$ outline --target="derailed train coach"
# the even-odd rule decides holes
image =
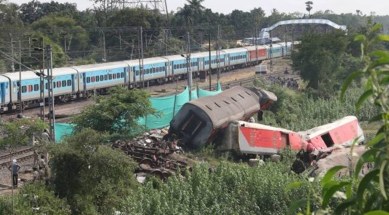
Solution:
[[[277,99],[274,94],[270,92],[253,88],[253,89],[237,86],[224,91],[217,95],[200,98],[186,103],[175,116],[170,123],[169,133],[165,139],[178,139],[184,145],[191,148],[197,148],[202,146],[215,139],[217,133],[228,126],[229,123],[234,120],[246,120],[261,110],[261,104],[266,104],[265,106]]]

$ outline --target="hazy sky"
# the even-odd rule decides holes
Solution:
[[[279,11],[288,13],[297,12],[306,13],[305,6],[305,2],[309,0],[204,0],[203,4],[206,8],[210,8],[213,11],[227,14],[236,9],[245,11],[249,11],[256,7],[260,7],[265,10],[267,16],[269,15],[272,9],[275,8]],[[359,10],[368,15],[372,12],[374,12],[378,15],[389,15],[389,0],[312,0],[314,4],[311,13],[320,10],[324,11],[327,10],[331,10],[336,13],[354,13]],[[56,0],[59,2],[65,2],[76,3],[79,9],[83,10],[87,8],[92,7],[93,3],[89,0]],[[182,7],[186,2],[185,0],[167,0],[168,11],[176,11],[178,7]],[[28,2],[31,0],[8,0],[8,1],[20,4]],[[39,0],[42,2],[48,2],[51,0]],[[135,0],[127,0],[130,1],[137,1]]]

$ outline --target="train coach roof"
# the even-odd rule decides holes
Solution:
[[[77,70],[79,72],[86,72],[91,71],[102,70],[111,69],[128,67],[130,65],[124,61],[119,61],[115,62],[103,63],[96,64],[92,64],[77,66],[72,67]]]
[[[259,97],[255,93],[248,89],[240,86],[236,86],[224,91],[218,95],[214,96],[203,97],[192,101],[187,104],[196,106],[205,112],[209,117],[212,122],[214,128],[218,127],[233,120],[240,119],[244,117],[248,117],[252,114],[260,110]]]
[[[306,137],[306,139],[311,139],[316,136],[325,134],[334,129],[342,125],[346,125],[346,124],[354,122],[360,127],[358,123],[358,119],[354,116],[347,116],[343,118],[330,123],[313,128],[305,131],[300,132],[298,133]]]
[[[223,50],[226,54],[233,53],[247,52],[247,49],[245,48],[235,48],[231,49],[227,49]]]
[[[39,79],[39,75],[38,77],[34,72],[30,71],[23,71],[22,70],[21,75],[22,80]],[[4,76],[9,77],[11,81],[18,81],[19,79],[19,72],[14,72],[12,73],[7,73],[3,74]]]
[[[257,46],[249,46],[243,47],[250,51],[252,51],[258,49],[258,50],[263,49],[267,49],[270,47],[266,45],[259,45]]]
[[[9,81],[7,78],[1,75],[0,76],[0,83],[7,82]]]
[[[70,67],[65,67],[61,68],[54,68],[53,71],[53,76],[67,75],[72,74],[77,74],[77,72],[74,68]],[[45,70],[45,74],[47,74],[47,70]]]
[[[166,63],[167,61],[167,59],[162,57],[155,57],[151,58],[144,58],[143,63],[144,64],[149,64],[162,63]],[[126,63],[130,65],[131,66],[138,66],[139,64],[139,59],[134,59],[136,60],[129,60],[123,61]]]

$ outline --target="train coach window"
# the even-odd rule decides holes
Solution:
[[[104,80],[104,76],[102,75],[100,75],[100,80],[103,81]]]
[[[112,74],[109,74],[108,76],[109,80],[112,80]]]
[[[125,77],[125,73],[123,71],[121,74],[121,78],[124,78]]]
[[[100,78],[100,76],[96,76],[95,79],[96,77],[96,82],[99,82]]]
[[[114,74],[112,75],[113,79],[116,79],[117,75],[116,77],[116,74]]]
[[[121,78],[121,73],[118,73],[116,74],[118,79]]]
[[[56,86],[56,82],[53,82],[53,88],[56,88],[57,84]]]
[[[104,75],[104,80],[108,80],[108,75]]]
[[[48,87],[48,83],[45,83],[45,88],[47,91]]]
[[[28,92],[27,91],[27,87],[26,86],[22,86],[22,93]]]
[[[58,88],[61,87],[61,81],[59,81],[58,80],[57,85]]]
[[[71,86],[72,85],[72,81],[71,80],[67,80],[67,86]]]
[[[62,82],[62,86],[65,87],[66,87],[66,80],[63,80]]]
[[[40,85],[36,84],[34,86],[34,91],[38,91],[39,90],[39,86]]]
[[[32,92],[33,90],[33,86],[32,85],[28,85],[28,92]]]
[[[95,77],[93,77],[95,76],[91,77],[91,82],[95,82]]]

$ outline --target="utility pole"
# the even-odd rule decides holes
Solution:
[[[144,57],[143,51],[144,53],[143,46],[143,27],[141,26],[139,30],[139,38],[138,42],[139,48],[139,63],[140,67],[139,70],[140,74],[140,79],[142,82],[142,87],[143,89],[145,85],[144,80],[144,61],[143,57]]]
[[[19,64],[20,62],[19,67],[19,86],[18,95],[19,109],[19,113],[21,117],[23,112],[22,95],[22,91],[21,74],[22,70],[21,65],[21,42],[19,39]]]
[[[212,88],[212,75],[211,60],[211,35],[210,30],[208,36],[208,40],[209,50],[208,48],[209,54],[209,62],[208,60],[209,64],[208,62],[209,68],[209,74],[208,72],[209,80],[209,89],[211,92]]]
[[[258,39],[257,31],[257,27],[255,26],[254,30],[255,32],[254,31],[255,40],[254,38],[255,43],[255,47],[256,59],[256,63],[254,64],[258,64],[258,42],[257,37]]]
[[[192,99],[192,78],[191,65],[190,56],[191,58],[190,41],[190,35],[188,31],[187,34],[187,52],[186,56],[187,64],[187,72],[188,80],[189,96],[189,101],[193,100]]]
[[[43,67],[40,71],[40,113],[41,119],[44,123],[45,119],[45,104],[44,89],[45,85],[44,80],[44,69]]]
[[[218,25],[217,41],[216,59],[217,63],[217,81],[219,84],[220,78],[220,45],[219,41],[220,37],[220,26]]]
[[[11,33],[9,33],[11,40],[11,57],[14,58],[14,44],[13,37]],[[11,61],[11,71],[14,72],[15,72],[15,66],[14,61]]]
[[[53,142],[55,142],[55,113],[54,104],[55,96],[53,90],[53,78],[52,67],[53,69],[52,60],[52,50],[50,45],[47,45],[45,51],[46,51],[47,63],[47,69],[48,89],[49,109],[49,117],[50,131],[50,135]]]
[[[107,61],[106,47],[105,34],[103,30],[101,30],[102,35],[103,39],[102,37],[103,42],[102,40],[103,44],[103,57],[102,61],[105,62]]]

